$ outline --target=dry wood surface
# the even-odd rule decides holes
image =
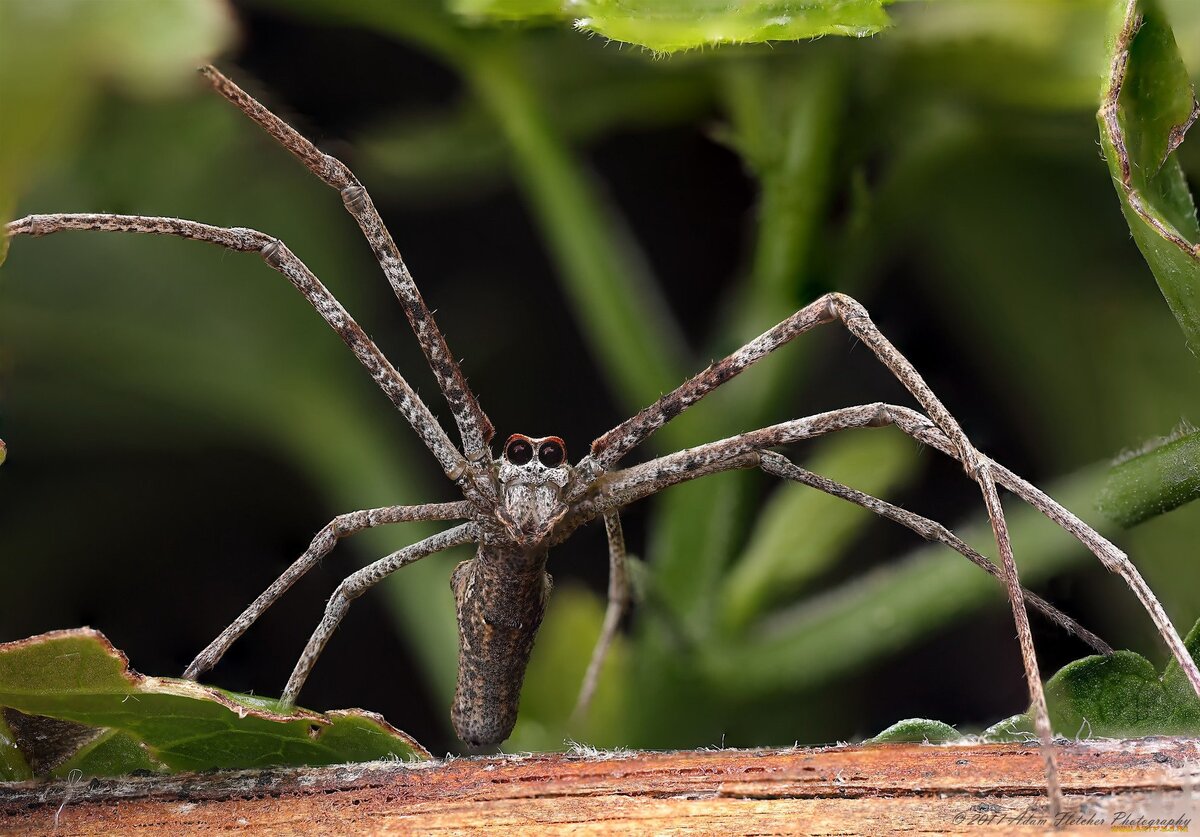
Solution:
[[[383,763],[317,768],[224,772],[0,785],[0,832],[17,834],[180,833],[211,830],[246,830],[258,834],[464,833],[479,829],[493,835],[559,833],[702,834],[1019,834],[1048,832],[1041,759],[1033,745],[935,746],[907,744],[771,750],[716,750],[673,752],[588,752],[458,759],[419,764]],[[1067,803],[1059,834],[1177,830],[1170,825],[1199,823],[1200,739],[1154,738],[1062,744],[1057,748]]]

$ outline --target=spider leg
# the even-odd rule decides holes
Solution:
[[[589,454],[576,468],[584,477],[580,491],[656,430],[731,378],[799,335],[821,324],[838,320],[859,340],[869,346],[876,356],[911,393],[953,445],[955,456],[982,492],[999,551],[1018,636],[1037,729],[1045,762],[1051,810],[1056,815],[1061,802],[1052,747],[1052,736],[1040,674],[1002,506],[994,482],[990,461],[976,450],[959,425],[908,360],[878,330],[861,304],[846,295],[831,293],[821,297],[723,359],[710,366],[629,419],[593,441]],[[1195,684],[1200,695],[1200,680]]]
[[[871,349],[876,356],[911,393],[939,429],[946,446],[939,448],[955,457],[980,488],[999,551],[1020,645],[1036,726],[1045,762],[1051,810],[1056,815],[1061,803],[1052,745],[1052,736],[1043,689],[1002,505],[995,484],[1009,477],[971,444],[961,427],[908,360],[879,331],[861,304],[846,295],[834,293],[821,297],[722,360],[715,363],[593,442],[590,453],[576,468],[585,478],[580,489],[568,499],[577,502],[605,471],[649,435],[717,387],[790,340],[818,325],[836,320]],[[1187,675],[1194,690],[1200,696],[1200,672],[1157,599],[1127,557],[1079,520],[1040,492],[1029,491],[1022,497],[1090,547],[1106,567],[1122,576],[1149,613],[1164,640]]]
[[[884,403],[875,403],[827,412],[757,430],[671,454],[605,476],[603,495],[596,499],[583,499],[556,537],[556,542],[604,510],[619,507],[659,491],[667,485],[732,468],[755,467],[754,450],[785,445],[844,429],[891,425],[920,442],[957,459],[957,451],[950,438],[927,417],[910,408]],[[1047,494],[1002,465],[982,456],[988,463],[997,482],[1072,535],[1100,559],[1104,566],[1124,579],[1147,611],[1195,691],[1200,695],[1200,672],[1160,603],[1126,554]]]
[[[264,233],[246,228],[224,228],[187,220],[161,217],[102,214],[55,214],[29,216],[7,223],[4,234],[40,236],[70,230],[92,230],[169,235],[211,243],[242,252],[256,252],[272,267],[288,279],[351,350],[379,387],[406,419],[436,458],[446,475],[460,484],[469,498],[476,491],[464,479],[469,466],[429,409],[354,319],[303,262],[279,240]]]
[[[876,356],[908,390],[953,444],[956,457],[970,476],[980,486],[999,553],[1021,651],[1034,720],[1044,760],[1051,816],[1057,816],[1061,808],[1061,795],[1053,749],[1053,734],[1021,585],[1002,504],[996,486],[992,462],[974,447],[957,421],[932,391],[911,363],[896,349],[871,320],[865,308],[855,300],[842,294],[830,294],[825,297],[830,311],[862,342],[869,346]]]
[[[281,703],[286,707],[293,706],[318,657],[347,611],[351,602],[395,571],[424,557],[460,545],[477,540],[479,536],[478,527],[472,523],[464,523],[403,548],[362,568],[344,579],[331,596],[324,615],[305,647],[290,677],[281,697]]]
[[[351,512],[337,516],[317,533],[307,550],[265,590],[189,664],[183,675],[185,679],[194,680],[217,664],[229,647],[272,605],[301,577],[333,550],[340,539],[374,527],[402,522],[464,519],[470,515],[469,503],[463,501],[456,502],[405,506],[394,506]]]
[[[824,413],[713,442],[669,455],[610,474],[602,494],[579,505],[555,539],[561,539],[586,522],[680,483],[723,471],[760,467],[766,472],[800,482],[855,503],[909,528],[926,539],[941,541],[1003,582],[1000,569],[939,523],[794,465],[782,455],[766,450],[842,430],[893,425],[920,442],[939,448],[938,439],[952,457],[946,437],[924,416],[908,408],[876,403]],[[1026,599],[1049,619],[1086,642],[1099,653],[1108,654],[1113,650],[1100,638],[1032,592],[1025,590]]]
[[[347,210],[357,222],[401,304],[458,425],[467,459],[473,463],[489,460],[488,444],[494,434],[493,426],[469,388],[461,369],[401,257],[397,247],[367,192],[352,172],[339,160],[320,151],[308,140],[212,66],[205,66],[200,70],[216,91],[262,128],[320,179],[340,192]]]
[[[779,453],[764,450],[759,456],[761,469],[766,473],[803,484],[858,505],[876,514],[906,527],[927,540],[939,542],[953,549],[1003,583],[1002,571],[991,561],[975,550],[942,524],[798,466]],[[1077,636],[1099,654],[1110,655],[1114,650],[1102,639],[1028,589],[1023,589],[1024,599],[1069,634]]]
[[[572,723],[577,723],[586,715],[596,688],[603,664],[629,603],[630,595],[624,536],[618,512],[614,510],[603,514],[609,550],[609,583],[606,609],[601,631],[585,673],[571,718]]]

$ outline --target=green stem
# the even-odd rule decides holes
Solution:
[[[824,216],[842,108],[843,75],[836,50],[815,49],[799,67],[755,62],[731,65],[721,78],[722,95],[732,124],[732,140],[760,181],[759,221],[751,270],[712,355],[721,355],[789,316],[809,292],[814,234]],[[738,548],[754,506],[753,474],[740,473],[712,477],[672,489],[661,500],[649,547],[661,600],[687,635],[708,642],[721,626],[718,616],[729,560]],[[641,623],[636,675],[641,705],[639,741],[678,742],[713,720],[715,709],[699,695],[681,712],[677,691],[697,684],[680,667],[681,651],[660,620]],[[798,386],[803,355],[790,346],[712,396],[702,410],[713,417],[713,428],[681,427],[683,444],[692,444],[768,422],[781,398]]]
[[[806,60],[780,68],[779,64],[756,61],[733,64],[721,77],[723,98],[732,123],[732,140],[760,181],[761,194],[752,270],[742,284],[739,301],[712,354],[719,355],[745,342],[790,315],[807,294],[815,234],[825,215],[841,112],[844,76],[838,49],[819,49],[806,56]],[[712,606],[730,558],[739,543],[752,494],[746,475],[702,481],[673,491],[664,498],[663,511],[656,523],[652,554],[659,583],[676,610],[696,630],[712,630]],[[776,418],[778,402],[799,384],[800,347],[786,347],[779,356],[765,359],[700,408],[714,417],[707,427],[695,427],[679,441],[687,446],[758,426]]]
[[[1096,502],[1099,509],[1106,518],[1124,527],[1131,527],[1148,519],[1172,510],[1200,496],[1200,432],[1195,431],[1164,440],[1151,449],[1121,461],[1109,470]]]
[[[840,49],[819,50],[789,72],[780,73],[779,67],[758,62],[735,64],[721,77],[737,145],[760,180],[761,195],[752,271],[727,335],[740,341],[752,337],[813,295],[810,266],[813,246],[828,200],[846,87]]]
[[[639,409],[682,380],[688,368],[683,338],[629,232],[557,134],[508,44],[477,51],[464,69],[480,100],[491,110],[511,148],[515,172],[551,250],[575,317],[607,376],[610,386],[628,409]]]

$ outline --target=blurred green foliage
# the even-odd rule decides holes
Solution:
[[[148,96],[180,91],[195,65],[227,44],[233,33],[233,21],[220,4],[203,0],[132,0],[124,3],[60,0],[50,3],[19,1],[0,4],[0,88],[5,116],[0,125],[0,217],[10,218],[18,193],[28,186],[32,175],[56,153],[68,151],[85,127],[103,85],[112,83],[131,95]]]
[[[606,48],[556,21],[495,26],[454,13],[466,4],[256,0],[247,11],[329,31],[364,30],[423,52],[451,73],[457,89],[449,101],[376,114],[354,132],[355,166],[381,205],[475,202],[511,185],[523,199],[602,386],[596,397],[627,414],[829,288],[858,295],[929,378],[975,439],[982,424],[1020,453],[1029,475],[1080,516],[1111,531],[1092,509],[1112,453],[1165,431],[1197,406],[1194,365],[1122,222],[1106,170],[1095,154],[1097,92],[1106,73],[1107,0],[948,0],[890,5],[891,27],[872,38],[698,50],[662,60],[643,50]],[[642,600],[583,730],[565,721],[603,613],[596,593],[557,590],[535,651],[512,748],[558,748],[569,735],[596,745],[669,746],[827,740],[856,732],[865,695],[847,693],[846,679],[908,653],[990,608],[1005,613],[1001,587],[942,547],[907,548],[857,510],[743,473],[678,487],[655,500],[640,551],[648,566]],[[16,243],[0,278],[8,474],[40,439],[65,460],[102,446],[155,453],[178,446],[205,449],[234,441],[286,461],[333,511],[448,497],[427,459],[336,340],[288,287],[256,261],[177,241],[85,235]],[[107,210],[172,215],[263,229],[287,241],[373,333],[386,333],[371,260],[332,196],[222,103],[200,93],[142,104],[105,98],[102,112],[61,123],[55,156],[0,160],[0,171],[42,171],[36,182],[2,181],[21,197],[14,212]],[[740,265],[722,288],[708,327],[677,318],[694,277],[666,291],[655,260],[657,226],[639,227],[588,165],[586,150],[611,136],[697,130],[735,153],[757,196]],[[846,335],[829,330],[782,351],[657,434],[648,447],[659,453],[842,403],[904,397],[863,359],[851,385]],[[969,480],[891,431],[871,431],[810,446],[820,472],[900,502],[908,498],[986,552],[988,530]],[[524,265],[497,258],[477,282],[412,266],[460,354],[487,407],[538,346],[501,324],[532,294]],[[1024,582],[1034,587],[1072,575],[1096,603],[1091,627],[1159,653],[1136,603],[1071,540],[1030,510],[1012,506],[1011,526]],[[456,648],[448,569],[462,554],[419,562],[379,589],[436,705],[449,705]],[[100,512],[46,542],[60,508],[106,507],[83,487],[58,486],[4,496],[0,556],[43,554],[57,567],[120,524]],[[1170,611],[1186,624],[1200,609],[1192,552],[1200,523],[1188,509],[1150,521],[1123,540]],[[1188,0],[1163,4],[1195,74],[1200,16]],[[94,95],[113,69],[87,66],[37,97],[59,104],[84,87]],[[417,526],[355,538],[361,558],[424,534]],[[963,677],[990,649],[954,661],[938,681]],[[1195,179],[1200,155],[1180,149],[1180,170]],[[25,109],[3,100],[5,123],[25,121]],[[3,86],[22,88],[32,67],[19,65]],[[672,171],[679,182],[707,183],[707,171]],[[57,41],[29,29],[51,62]],[[383,348],[400,355],[412,347],[388,335]],[[171,73],[196,62],[181,46]],[[908,688],[940,696],[941,681]],[[393,229],[403,252],[420,243]],[[153,560],[125,572],[160,573]],[[901,557],[863,572],[885,552]]]

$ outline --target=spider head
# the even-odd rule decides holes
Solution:
[[[552,525],[562,512],[561,494],[570,479],[572,468],[567,462],[565,446],[561,438],[555,436],[535,438],[515,433],[506,441],[498,466],[498,477],[501,488],[503,512],[520,533],[529,534],[541,531]]]

